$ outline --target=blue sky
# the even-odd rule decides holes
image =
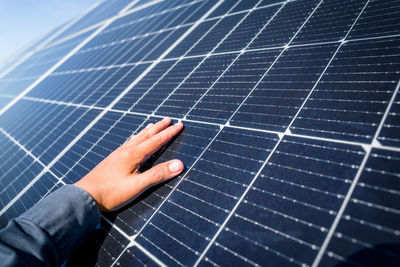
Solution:
[[[91,6],[101,0],[0,0],[0,62],[7,58],[11,54],[31,41],[66,21],[82,13]]]

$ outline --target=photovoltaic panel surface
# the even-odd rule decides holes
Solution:
[[[183,121],[185,127],[182,132],[140,168],[144,171],[161,162],[176,158],[185,162],[185,170],[176,178],[152,188],[118,211],[102,214],[100,226],[70,256],[66,266],[110,265],[167,266],[296,265],[308,266],[359,265],[397,266],[400,262],[399,202],[400,130],[400,30],[399,2],[391,0],[336,1],[330,0],[288,0],[215,1],[207,0],[163,1],[104,1],[68,25],[46,46],[36,51],[0,80],[0,104],[18,96],[10,105],[4,104],[0,112],[0,227],[64,184],[75,183],[110,153],[147,125],[169,115],[174,122]]]

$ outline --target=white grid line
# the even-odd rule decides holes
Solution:
[[[189,55],[178,57],[165,58],[161,60],[146,60],[130,63],[115,64],[107,65],[91,68],[86,68],[73,70],[54,72],[51,75],[65,74],[98,70],[108,69],[115,68],[120,68],[128,66],[133,66],[143,64],[150,64],[156,61],[163,62],[186,59],[199,58],[210,56],[226,55],[240,53],[244,50],[232,50],[234,51],[219,52],[204,54],[193,55]],[[337,40],[335,41],[319,42],[311,43],[299,44],[276,46],[267,47],[259,48],[254,48],[245,50],[244,52],[255,52],[273,50],[285,49],[302,47],[315,46],[334,44],[339,44],[343,42],[342,40]],[[391,35],[375,37],[363,38],[354,39],[346,40],[347,43],[352,42],[375,40],[390,38],[395,38],[400,37],[400,33],[396,35]],[[190,49],[198,43],[196,42]],[[175,66],[174,64],[171,68]],[[289,2],[292,0],[288,0]]]
[[[364,158],[352,183],[340,208],[337,214],[321,247],[312,265],[314,267],[318,266],[331,240],[333,234],[338,224],[352,194],[358,181],[361,174],[365,165],[371,150],[371,147],[362,146],[368,152],[364,156]],[[365,4],[363,8],[359,13],[357,17],[354,21],[347,33],[343,39],[345,41],[347,37],[350,33],[354,27],[364,11],[369,4],[370,0],[368,0]],[[311,94],[310,92],[299,111],[300,111]],[[340,48],[344,42],[343,42],[339,46],[337,52]],[[334,58],[337,53],[332,57]],[[315,87],[311,90],[313,91]],[[377,131],[376,133],[375,135],[377,135]],[[288,128],[289,129],[290,125]]]
[[[260,167],[259,173],[265,165],[282,139],[284,135],[304,137],[314,139],[324,140],[328,140],[334,142],[351,144],[362,145],[365,149],[365,147],[370,148],[374,146],[366,146],[362,143],[354,142],[343,141],[334,139],[325,138],[311,137],[304,135],[292,134],[289,129],[294,120],[297,116],[309,97],[330,64],[332,60],[336,55],[343,43],[340,43],[335,53],[332,57],[328,64],[319,78],[315,85],[312,89],[295,116],[287,128],[289,131],[283,134],[280,132],[262,130],[249,128],[247,127],[242,127],[232,126],[230,127],[254,130],[265,132],[275,133],[279,135],[280,139],[275,146],[272,152],[271,152],[261,168]],[[133,114],[149,116],[152,115],[155,117],[163,117],[156,115],[152,114],[148,114],[133,112],[122,111],[118,110],[114,110],[110,108],[103,108],[91,106],[76,104],[57,101],[48,100],[28,97],[23,97],[20,99],[26,99],[34,101],[38,101],[58,104],[63,105],[67,105],[98,109],[103,110],[103,112],[99,116],[101,119],[103,113],[110,111],[122,112],[125,114]],[[346,198],[343,202],[338,214],[335,219],[338,223],[340,219],[339,215],[341,211],[343,212],[352,193],[358,180],[363,168],[364,168],[367,159],[371,149],[368,149],[366,154],[359,169],[353,182],[346,196]],[[386,117],[398,90],[399,90],[400,82],[399,82],[393,94],[389,104],[382,119],[378,128],[375,134],[374,139],[375,141],[384,123]],[[323,247],[325,252],[325,250],[330,240],[331,239],[327,237],[324,242],[326,242],[326,247],[322,246],[321,251],[320,249],[319,255],[321,252],[321,258],[318,259],[318,255],[315,260],[313,266],[317,266],[323,255],[322,249]],[[201,121],[189,120],[184,119],[185,121],[189,121],[206,124],[220,125],[220,130],[214,139],[218,136],[222,129],[223,129],[224,125],[219,124],[215,123],[209,123]],[[359,15],[348,32],[344,38],[345,39],[348,35],[363,12],[367,5],[368,5],[369,1],[368,1]],[[369,39],[386,38],[381,36],[379,37],[364,38],[349,40],[345,40],[348,41],[371,40]],[[258,173],[257,173],[243,195],[241,196],[244,197],[247,192],[258,176]],[[231,213],[233,213],[236,208],[240,203],[242,199],[240,199],[235,206]],[[332,230],[331,237],[336,227],[334,227],[335,221],[330,230],[331,232]],[[23,147],[23,146],[10,136],[8,136],[10,139]],[[217,234],[214,238],[208,245],[211,246],[213,240],[217,238]],[[298,46],[311,45],[309,44],[305,44],[301,45],[295,45],[292,47]],[[88,131],[85,129],[90,129],[93,124],[89,127],[85,128],[84,132]],[[157,60],[152,63],[157,64],[161,60]],[[207,150],[207,146],[203,152],[198,158],[199,159],[203,153]],[[390,37],[397,37],[400,35],[391,35]],[[201,256],[196,263],[197,264],[201,261]],[[106,221],[114,227],[117,227],[110,222]],[[149,221],[157,211],[155,211],[148,221]],[[222,229],[224,225],[218,230],[218,234]],[[39,179],[41,175],[40,174],[35,178]],[[25,149],[23,150],[27,153],[31,153]],[[228,217],[224,223],[225,224],[229,219]],[[205,255],[207,249],[202,253]],[[63,152],[68,150],[66,147]],[[0,129],[2,132],[6,132],[2,129]],[[327,42],[330,43],[338,43],[336,42]],[[47,168],[44,164],[40,162],[46,168]],[[109,107],[113,106],[110,103]],[[1,114],[3,113],[3,109],[0,113]],[[390,146],[385,148],[390,149]],[[253,49],[255,51],[260,49]],[[209,143],[210,146],[213,141]],[[174,188],[170,193],[176,189]],[[159,105],[156,110],[161,106]],[[303,23],[302,27],[305,25]],[[272,49],[271,47],[267,49]],[[232,51],[228,53],[233,53]],[[194,57],[199,57],[198,55]],[[194,106],[190,109],[192,110]],[[236,113],[238,109],[234,112]],[[96,122],[98,121],[96,117]],[[168,198],[170,194],[166,197]],[[159,208],[163,205],[161,204]],[[145,227],[143,226],[141,230]],[[120,256],[123,254],[121,252]],[[242,102],[241,106],[244,103]],[[77,141],[82,135],[78,138]],[[192,166],[194,166],[194,162]],[[115,264],[116,260],[113,264]],[[240,23],[236,24],[239,25]],[[74,141],[70,142],[73,143]],[[283,49],[282,54],[284,50]],[[131,88],[131,86],[128,87]],[[158,1],[153,1],[156,2]],[[321,4],[322,0],[320,3]],[[294,36],[292,39],[293,40]],[[280,54],[278,57],[279,58]],[[172,59],[167,59],[170,60]],[[134,82],[135,83],[136,79]],[[119,99],[122,97],[118,98]],[[188,171],[189,172],[190,168]],[[1,216],[1,211],[0,214]]]
[[[279,145],[285,134],[286,133],[279,135],[279,140],[274,147],[263,163],[254,177],[233,208],[223,223],[214,236],[195,263],[195,266],[199,266],[198,265],[204,257],[215,241],[236,210],[243,200],[247,193],[255,182],[259,176],[261,172],[266,165],[276,149]],[[285,49],[284,48],[275,60],[264,74],[259,80],[257,84],[256,84],[242,103],[235,111],[231,116],[227,122],[228,126],[230,120],[235,114],[239,109],[240,107],[249,96],[259,83],[269,71],[277,60],[278,60],[283,53],[284,53]],[[297,32],[294,35],[289,41],[287,45],[289,45],[301,30],[321,4],[324,0],[321,0],[308,17],[299,28]],[[286,2],[277,12],[274,16],[284,7]],[[265,28],[264,26],[257,35]],[[256,39],[253,37],[252,41]],[[250,42],[248,46],[252,43]]]
[[[0,128],[0,132],[4,135],[14,143],[22,150],[28,155],[36,162],[40,164],[43,168],[43,170],[20,191],[7,205],[0,210],[0,216],[6,212],[23,194],[27,191],[47,172],[48,172],[53,175],[56,179],[60,180],[57,175],[56,175],[42,162],[34,155],[21,144],[10,135],[2,128]]]
[[[135,85],[149,72],[157,65],[159,61],[156,61],[151,65],[144,71],[118,96],[93,120],[89,124],[85,129],[78,134],[47,166],[50,169],[78,140],[88,131],[105,115],[110,108],[114,105]],[[159,58],[160,59],[164,58],[169,52],[173,49],[192,31],[199,25],[201,21],[212,13],[223,1],[218,1],[208,12],[190,28],[163,53]],[[84,45],[93,38],[110,24],[113,22],[110,20],[90,36],[77,47],[66,56],[64,61],[62,60],[50,69],[47,73],[54,69],[63,63],[63,62]],[[34,86],[30,86],[15,99],[0,111],[0,115],[30,91]],[[38,180],[44,173],[40,173],[34,180]],[[28,186],[24,189],[28,190],[30,186]],[[7,209],[3,209],[5,212],[9,207],[8,205]],[[14,203],[17,198],[14,198]]]
[[[286,5],[289,1],[285,1],[281,6],[275,13],[271,18],[257,33],[249,42],[240,52],[236,57],[221,74],[208,89],[204,93],[189,110],[185,115],[184,118],[186,118],[189,114],[198,104],[207,94],[222,77],[239,58],[252,43],[259,35],[272,21],[280,12]],[[221,42],[217,44],[215,48],[209,53],[211,53],[217,49],[220,44],[222,44],[225,39],[247,18],[252,12],[248,12],[242,19],[242,20],[237,23],[236,27],[233,28]],[[256,6],[257,7],[261,2],[262,1],[259,1]],[[275,61],[279,58],[279,55]],[[270,68],[271,68],[273,64],[272,64]]]
[[[17,67],[24,62],[38,51],[39,51],[44,48],[46,48],[49,43],[62,33],[69,28],[86,15],[98,5],[99,4],[96,4],[91,7],[85,12],[81,15],[72,20],[45,40],[39,44],[31,50],[26,53],[21,59],[16,62],[6,70],[0,74],[0,79],[1,79]]]
[[[369,146],[386,150],[395,151],[399,151],[400,153],[400,148],[388,146],[383,145],[374,143],[366,143],[355,141],[350,141],[338,139],[308,135],[304,134],[298,134],[290,132],[285,132],[287,133],[271,130],[261,129],[244,126],[230,125],[228,127],[239,129],[261,132],[267,133],[276,134],[281,138],[284,135],[310,139],[330,142],[344,144],[362,146]],[[66,102],[30,97],[26,97],[26,96],[21,99],[27,100],[46,103],[61,105],[72,106],[74,107],[110,111],[118,113],[129,114],[148,117],[150,116],[161,119],[166,116],[161,115],[138,112],[121,110],[112,108],[100,107],[95,106],[91,105],[78,104]],[[220,127],[229,125],[214,122],[200,121],[191,119],[169,116],[171,119],[186,122],[190,122],[209,125],[214,125]]]
[[[103,30],[112,23],[115,19],[110,19],[88,37],[84,40],[66,55],[48,70],[42,75],[23,91],[14,99],[0,110],[0,115],[1,115],[11,107],[19,100],[28,93],[38,84],[42,81],[48,76],[62,64],[75,54],[75,53],[95,37]],[[138,1],[140,0],[136,0],[134,1]]]

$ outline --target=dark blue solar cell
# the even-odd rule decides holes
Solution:
[[[191,13],[187,20],[184,21],[184,23],[193,23],[202,18],[206,12],[207,12],[217,4],[215,1],[210,0],[206,0],[201,3],[198,3],[194,4],[194,7],[191,7],[191,10],[195,11]],[[195,7],[196,9],[193,8]]]
[[[141,64],[141,65],[117,68],[117,67],[106,70],[88,71],[73,73],[55,73],[44,80],[33,90],[29,92],[28,96],[50,99],[65,102],[69,102],[91,106],[103,107],[107,106],[131,84],[148,66],[147,64]],[[72,82],[64,82],[67,80],[71,80],[75,80]]]
[[[72,38],[61,43],[45,47],[40,50],[15,67],[15,68],[0,79],[0,92],[6,94],[17,95],[23,91],[48,70],[71,51],[76,46],[84,40],[87,36],[94,31],[90,31]]]
[[[228,35],[231,31],[239,22],[243,18],[245,14],[241,13],[240,14],[232,15],[225,17],[216,24],[214,28],[213,28],[203,37],[200,40],[190,51],[187,55],[203,55],[208,53],[212,51],[220,42],[224,37]]]
[[[167,39],[171,32],[169,31],[165,31],[158,34],[156,34],[148,38],[148,40],[144,46],[133,56],[130,58],[128,62],[131,63],[143,61],[147,58],[146,57],[154,51],[154,49],[157,49],[159,45],[163,43],[165,39]]]
[[[222,43],[216,48],[215,52],[238,51],[244,49],[257,34],[263,29],[264,25],[268,24],[274,15],[280,7],[280,5],[274,5],[274,6],[257,9],[249,13],[248,15]]]
[[[255,7],[259,1],[260,0],[242,0],[229,12],[232,13],[240,11],[247,10],[251,9]]]
[[[360,147],[292,137],[285,137],[275,151],[251,188],[206,255],[209,261],[219,264],[236,260],[242,263],[249,262],[260,265],[273,264],[280,264],[287,265],[291,263],[311,265],[338,211],[350,185],[356,174],[365,153]]]
[[[400,78],[400,73],[392,69],[393,64],[398,65],[398,58],[400,39],[395,39],[361,41],[357,42],[349,42],[342,45],[339,51],[296,118],[291,128],[292,132],[331,138],[366,142],[370,142],[374,135]]]
[[[68,266],[91,266],[95,265],[102,266],[111,266],[120,254],[125,250],[129,243],[127,237],[121,234],[108,223],[101,219],[100,227],[94,230],[71,254],[65,265]]]
[[[319,46],[291,47],[284,51],[272,67],[252,91],[249,96],[234,115],[230,121],[231,125],[236,125],[268,130],[285,131],[318,79],[323,70],[328,63],[337,48],[337,45],[321,45]]]
[[[55,190],[61,186],[61,185],[55,177],[48,172],[46,172],[32,185],[29,188],[15,203],[0,216],[0,228],[4,227],[7,222],[11,219],[18,216],[30,208],[40,200],[51,192]],[[22,174],[27,176],[26,178],[34,179],[28,171],[26,171]]]
[[[69,35],[79,31],[85,28],[115,15],[131,2],[130,0],[115,0],[113,1],[105,1],[98,5],[86,15],[80,19],[56,38],[58,40]]]
[[[212,27],[214,25],[217,23],[217,20],[208,20],[201,23],[181,42],[167,55],[167,58],[171,58],[180,57],[187,54],[191,47],[195,45]]]
[[[146,226],[136,239],[137,242],[167,265],[183,263],[193,265],[197,258],[229,213],[232,208],[253,178],[277,141],[277,135],[235,129],[227,127],[223,129],[200,158],[164,204]]]
[[[377,1],[370,1],[359,19],[356,23],[353,29],[349,35],[349,39],[366,38],[382,36],[386,36],[395,35],[400,33],[400,17],[398,11],[400,7],[400,3],[395,0],[379,0]]]
[[[0,206],[1,210],[20,193],[44,168],[30,156],[23,151],[18,145],[2,132],[0,134],[1,147],[0,158],[0,173],[1,177],[0,182]],[[12,217],[12,214],[11,214],[0,217],[0,227],[4,227],[8,219]],[[20,205],[16,210],[20,212],[24,205]]]
[[[376,265],[395,266],[400,264],[399,237],[400,234],[398,228],[400,222],[399,218],[400,186],[399,180],[400,174],[400,153],[386,150],[373,149],[357,183],[353,193],[343,214],[321,261],[321,265],[330,264],[340,264],[372,266]]]
[[[319,1],[315,0],[314,1],[304,0],[295,1],[287,2],[283,7],[272,20],[268,22],[268,24],[257,37],[249,46],[250,49],[257,48],[263,48],[286,45],[291,40],[302,25],[306,20],[317,5]]]
[[[135,103],[131,109],[131,111],[146,113],[151,113],[158,108],[158,106],[164,102],[165,100],[175,89],[177,87],[185,80],[196,67],[203,58],[189,58],[178,61],[174,64],[172,68],[168,69],[164,76],[149,88],[149,89],[142,97],[139,101]]]
[[[388,111],[386,119],[383,124],[378,137],[377,138],[381,144],[389,146],[400,147],[400,128],[397,126],[400,125],[400,94],[398,91],[393,101],[389,110]]]
[[[359,0],[342,0],[338,1],[326,1],[322,2],[312,17],[308,21],[293,41],[293,44],[316,43],[321,42],[338,41],[346,36],[347,32],[350,30],[352,25],[365,5],[366,0],[359,1]]]
[[[176,89],[174,93],[168,96],[164,97],[164,100],[160,106],[156,109],[155,113],[160,115],[180,117],[184,117],[202,96],[207,91],[234,59],[238,54],[225,54],[208,57],[189,75],[186,78]]]
[[[0,125],[14,137],[18,141],[28,149],[36,156],[40,158],[43,163],[49,163],[101,112],[93,109],[78,108],[70,106],[63,106],[52,104],[37,102],[33,102],[25,100],[21,100],[5,113],[1,116]],[[17,120],[15,117],[15,112],[19,115]]]
[[[143,60],[146,61],[151,60],[155,60],[163,54],[166,50],[169,47],[181,37],[188,29],[188,27],[183,27],[172,31],[168,32],[166,36],[161,41],[159,45],[154,47],[146,56]]]
[[[281,50],[265,50],[267,51],[250,52],[246,52],[240,55],[226,71],[206,93],[200,92],[202,96],[199,100],[193,107],[186,117],[190,119],[213,122],[224,123],[229,119],[262,77],[274,60],[279,54]]]
[[[153,267],[160,266],[156,263],[151,259],[141,250],[137,247],[133,246],[128,248],[116,262],[117,265],[126,266],[155,266]]]
[[[147,91],[151,89],[153,85],[155,85],[160,78],[165,74],[176,61],[164,61],[159,63],[149,72],[136,84],[134,86],[120,101],[113,106],[113,108],[121,110],[128,110],[138,102],[145,95]]]

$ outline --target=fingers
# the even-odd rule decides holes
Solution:
[[[139,144],[158,133],[167,127],[171,124],[171,119],[169,118],[164,118],[164,119],[160,121],[155,124],[151,123],[149,124],[141,131],[136,135],[131,138],[126,144],[127,145],[135,145]]]
[[[129,179],[132,180],[140,180],[137,182],[140,182],[146,187],[142,189],[144,189],[152,185],[157,184],[164,181],[174,177],[181,173],[183,171],[184,167],[183,163],[179,160],[172,160],[167,162],[161,163],[153,167],[145,172],[138,175],[137,175],[135,179]]]
[[[178,123],[176,124],[171,126],[147,139],[147,140],[137,146],[137,151],[141,152],[140,156],[145,157],[146,157],[152,154],[158,150],[159,150],[161,146],[162,146],[168,142],[176,135],[181,131],[183,127],[183,123]]]
[[[176,176],[182,172],[184,168],[183,163],[179,160],[172,160],[157,165],[143,173],[134,175],[123,180],[119,185],[118,195],[120,199],[119,199],[117,207],[120,207],[128,202],[145,190],[149,187],[167,180]]]

